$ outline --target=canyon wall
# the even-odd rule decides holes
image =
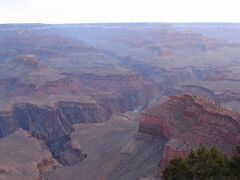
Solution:
[[[185,94],[182,96],[172,96],[164,102],[157,103],[157,102],[148,108],[142,114],[139,130],[141,132],[168,138],[168,141],[165,146],[163,157],[159,164],[161,169],[165,167],[171,159],[180,156],[186,158],[192,148],[194,150],[202,146],[213,147],[218,148],[225,153],[232,155],[236,153],[236,145],[240,143],[240,115],[223,108],[211,100],[203,97],[190,94]]]

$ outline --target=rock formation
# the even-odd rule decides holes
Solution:
[[[0,167],[0,179],[5,180],[12,179],[10,180],[26,179],[33,180],[40,179],[44,179],[43,177],[45,174],[50,172],[58,167],[62,166],[52,157],[52,153],[45,149],[43,142],[37,139],[30,136],[29,133],[21,129],[16,131],[8,136],[1,139],[0,140],[1,151],[0,156],[1,160]]]
[[[169,140],[165,146],[163,158],[160,163],[160,167],[164,168],[171,159],[179,156],[186,157],[191,149],[195,149],[201,147],[201,146],[214,147],[218,148],[229,155],[233,155],[236,151],[235,146],[240,143],[240,115],[223,108],[209,99],[191,94],[185,94],[181,96],[172,96],[166,101],[154,104],[145,111],[142,115],[139,128],[140,132],[166,137]]]
[[[73,130],[72,125],[74,123],[100,122],[104,119],[108,119],[110,114],[105,113],[97,104],[91,103],[60,102],[59,102],[52,107],[46,106],[40,106],[27,103],[16,104],[13,106],[11,111],[7,112],[2,111],[0,114],[0,124],[1,128],[0,133],[1,137],[4,137],[20,128],[21,128],[31,133],[32,136],[44,141],[56,159],[60,162],[66,165],[70,165],[76,162],[84,159],[85,155],[80,153],[82,152],[78,149],[71,148],[70,139],[70,134]],[[74,156],[76,160],[72,160]],[[67,158],[71,156],[71,159]]]

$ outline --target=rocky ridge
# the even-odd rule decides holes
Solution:
[[[169,141],[165,144],[163,157],[160,163],[160,167],[164,168],[171,159],[180,156],[185,157],[189,154],[190,150],[198,148],[202,146],[213,147],[217,147],[230,156],[236,152],[235,146],[240,143],[240,115],[223,108],[211,100],[207,98],[190,94],[185,94],[181,96],[172,96],[166,101],[160,103],[156,102],[143,113],[141,119],[139,128],[140,132],[166,137]]]

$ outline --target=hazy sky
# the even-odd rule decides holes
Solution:
[[[21,23],[26,22],[45,23],[81,23],[104,22],[240,22],[240,0],[0,0],[0,23]]]

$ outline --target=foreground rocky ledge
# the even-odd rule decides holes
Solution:
[[[1,145],[0,153],[0,157],[1,161],[0,166],[0,180],[6,180],[10,179],[12,180],[25,179],[34,180],[39,179],[44,179],[43,175],[52,171],[56,168],[61,166],[52,156],[51,152],[48,151],[44,146],[43,142],[34,138],[30,136],[31,135],[24,130],[20,129],[9,135],[1,139],[0,140],[0,147]]]

